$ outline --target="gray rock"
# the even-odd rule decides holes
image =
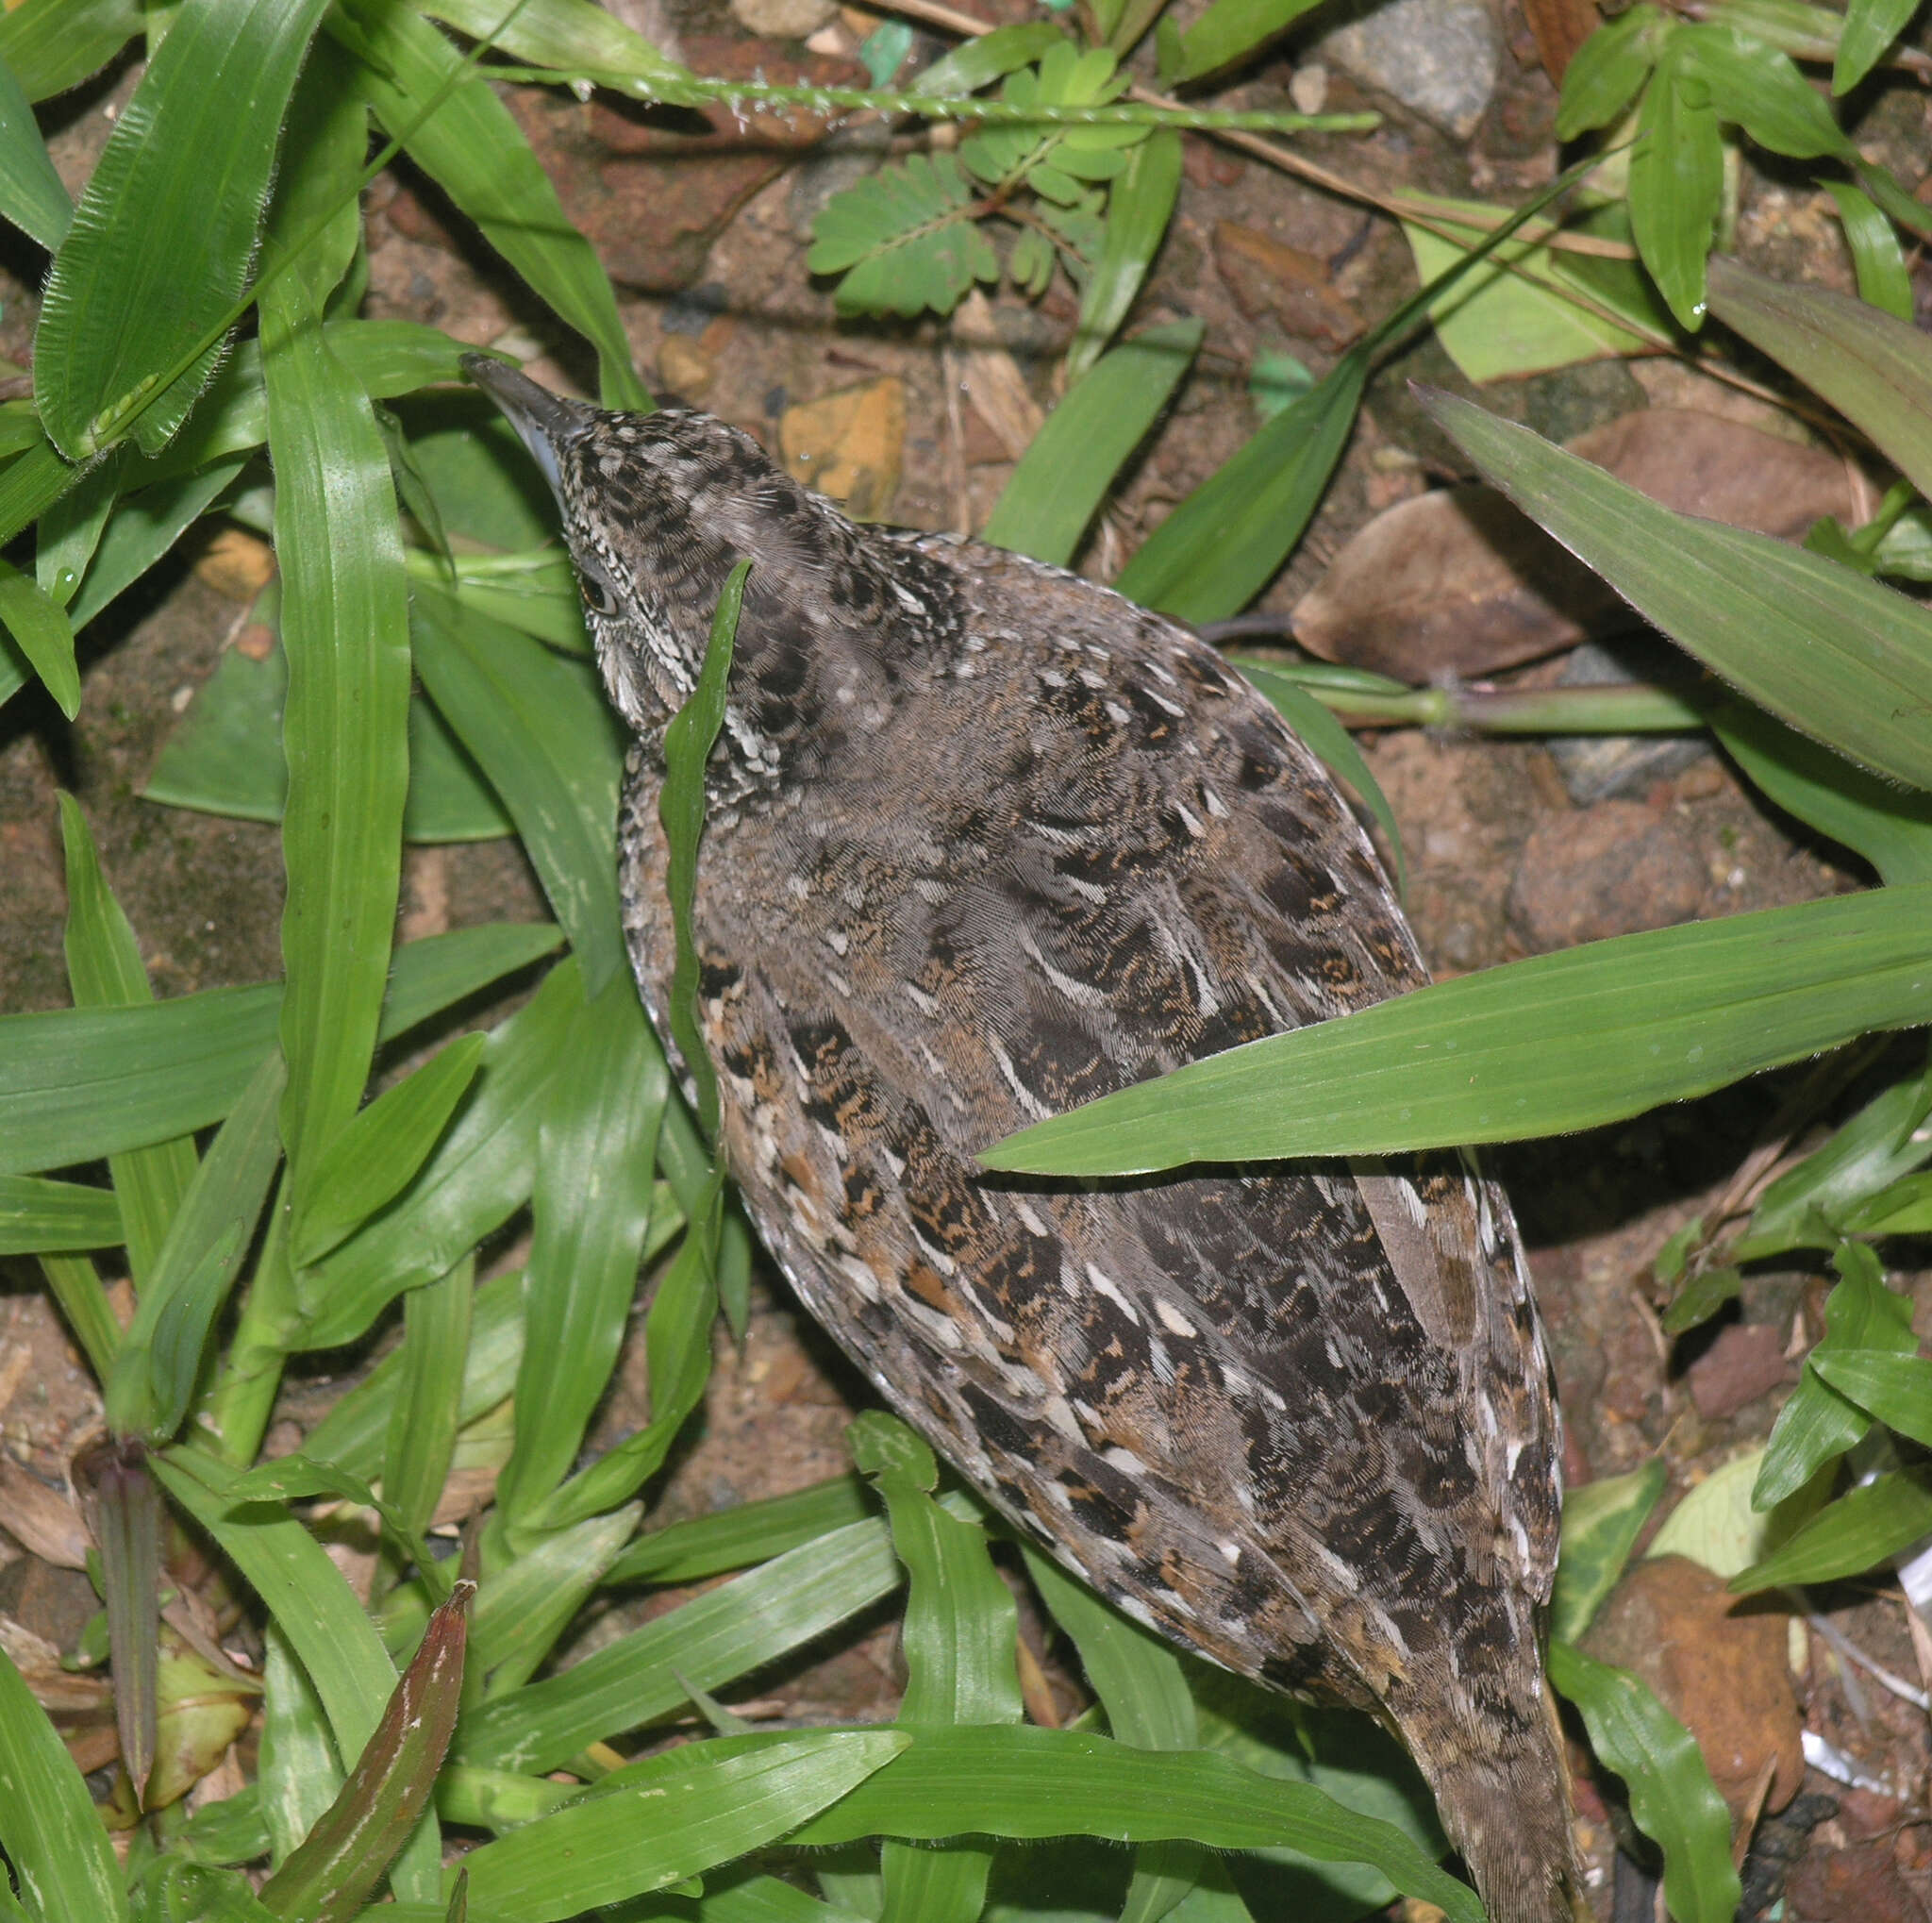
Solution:
[[[1495,86],[1503,47],[1501,25],[1486,0],[1388,0],[1330,31],[1319,43],[1320,54],[1364,84],[1388,94],[1459,141],[1469,137],[1482,116]]]
[[[1570,797],[1581,808],[1605,799],[1641,794],[1657,781],[1674,777],[1711,753],[1708,735],[1573,736],[1553,738],[1547,744]],[[1574,650],[1559,679],[1563,686],[1605,685],[1650,678],[1664,682],[1686,677],[1682,657],[1663,644],[1633,635],[1606,645],[1587,642]]]

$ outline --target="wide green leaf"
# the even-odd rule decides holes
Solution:
[[[598,349],[604,403],[613,408],[648,409],[651,398],[632,369],[629,347],[609,281],[588,241],[572,225],[521,129],[479,71],[464,71],[458,52],[428,21],[386,0],[351,0],[329,18],[329,27],[358,59],[363,92],[390,134],[403,140],[408,156],[435,180],[534,291]],[[440,96],[442,102],[425,121],[425,113]]]
[[[56,1731],[6,1651],[0,1648],[0,1843],[20,1886],[26,1915],[35,1923],[124,1923],[129,1913],[123,1876],[84,1780]]]
[[[1662,1494],[1668,1475],[1661,1458],[1654,1458],[1638,1469],[1620,1476],[1600,1479],[1565,1491],[1561,1529],[1561,1547],[1550,1617],[1552,1636],[1569,1643],[1582,1634],[1622,1574],[1637,1538]]]
[[[908,1736],[894,1730],[832,1731],[732,1738],[691,1745],[616,1772],[577,1801],[472,1852],[464,1859],[473,1900],[541,1923],[680,1882],[775,1841],[854,1788],[908,1747]]]
[[[105,66],[142,26],[141,0],[23,0],[21,5],[0,15],[0,59],[10,69],[29,99],[39,101],[65,92]]]
[[[1230,65],[1275,37],[1314,7],[1320,0],[1215,0],[1181,36],[1179,69],[1162,74],[1168,87],[1182,85]]]
[[[1635,1821],[1664,1850],[1664,1898],[1677,1923],[1733,1923],[1740,1898],[1740,1881],[1731,1862],[1729,1813],[1712,1782],[1696,1741],[1635,1675],[1588,1658],[1568,1643],[1555,1642],[1549,1655],[1551,1683],[1580,1711],[1598,1759],[1624,1779]]]
[[[72,217],[73,204],[50,159],[28,98],[5,54],[0,49],[0,206],[8,219],[49,253],[58,248]]]
[[[120,1208],[113,1191],[89,1185],[20,1176],[0,1176],[0,1255],[88,1250],[121,1246],[125,1235]]]
[[[847,1474],[789,1495],[765,1498],[660,1528],[637,1539],[611,1566],[605,1580],[611,1586],[634,1582],[686,1583],[763,1562],[873,1514],[875,1507],[859,1479]]]
[[[1932,671],[1932,614],[1893,591],[1817,555],[1752,532],[1674,513],[1589,463],[1457,396],[1425,395],[1428,410],[1498,487],[1671,638],[1785,722],[1877,772],[1917,787],[1932,788],[1932,723],[1922,695]]]
[[[64,945],[71,990],[76,1008],[152,1005],[154,997],[134,932],[108,886],[87,821],[71,795],[59,796],[68,902]],[[109,1172],[126,1232],[130,1275],[138,1290],[144,1288],[163,1241],[196,1171],[196,1155],[192,1138],[183,1137],[109,1157]]]
[[[1438,1905],[1456,1923],[1478,1923],[1483,1912],[1473,1891],[1440,1869],[1422,1848],[1393,1825],[1352,1811],[1307,1783],[1271,1778],[1210,1751],[1159,1753],[1133,1748],[1090,1733],[1019,1726],[922,1729],[908,1750],[860,1788],[795,1833],[793,1842],[813,1848],[876,1834],[924,1841],[972,1833],[1027,1839],[1084,1833],[1128,1843],[1188,1837],[1220,1850],[1290,1847],[1318,1860],[1373,1864],[1403,1892]]]
[[[1858,1576],[1932,1533],[1932,1488],[1922,1470],[1889,1473],[1839,1497],[1771,1554],[1735,1577],[1729,1586],[1735,1593],[1753,1594],[1766,1589],[1824,1582]]]
[[[1916,1354],[1876,1349],[1824,1349],[1823,1344],[1811,1353],[1812,1363],[1825,1382],[1893,1430],[1924,1446],[1932,1447],[1932,1361]]]
[[[1124,461],[1146,435],[1192,362],[1205,325],[1192,319],[1145,330],[1104,357],[1073,386],[1046,420],[1016,467],[981,537],[986,541],[1059,566],[1070,565],[1085,532]]]
[[[1225,1051],[1028,1129],[979,1153],[986,1167],[1061,1175],[1140,1174],[1191,1162],[1387,1152],[1560,1133],[1626,1117],[1878,1030],[1932,1020],[1932,948],[1924,934],[1932,884],[1921,884],[1601,941],[1438,984],[1330,1021]]]
[[[121,114],[75,212],[46,284],[35,341],[36,391],[43,425],[57,446],[72,459],[83,459],[132,428],[149,452],[165,443],[205,385],[216,361],[206,342],[226,320],[245,286],[277,151],[281,120],[325,0],[200,0],[181,12]]]
[[[1677,50],[1684,28],[1676,28],[1643,96],[1629,169],[1628,202],[1638,250],[1680,325],[1693,332],[1701,326],[1707,307],[1706,262],[1715,232],[1723,191],[1723,142],[1709,81],[1690,71]]]
[[[428,1529],[447,1481],[462,1420],[472,1319],[475,1301],[475,1259],[467,1257],[440,1279],[407,1293],[404,1302],[404,1340],[397,1354],[399,1380],[386,1430],[382,1463],[383,1493],[405,1533],[420,1535]],[[460,1357],[463,1370],[452,1365]]]
[[[1717,317],[1810,387],[1857,426],[1924,493],[1932,493],[1932,343],[1920,329],[1868,303],[1823,289],[1775,279],[1720,257],[1710,263],[1710,305]]]
[[[1658,7],[1642,0],[1599,26],[1573,57],[1562,76],[1559,109],[1555,130],[1559,141],[1569,142],[1586,131],[1610,125],[1625,112],[1653,70],[1664,33],[1671,30]]]
[[[1911,276],[1896,227],[1864,191],[1847,182],[1827,180],[1824,185],[1837,206],[1848,250],[1852,255],[1860,300],[1906,323],[1912,321],[1914,308]]]
[[[69,721],[77,713],[80,690],[75,653],[75,632],[67,614],[34,579],[4,560],[0,560],[0,622]]]
[[[1833,95],[1843,95],[1858,85],[1883,58],[1917,10],[1918,0],[1849,0],[1831,78]]]

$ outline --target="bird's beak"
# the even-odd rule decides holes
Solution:
[[[554,492],[560,497],[559,454],[562,449],[591,425],[595,410],[588,405],[555,395],[503,360],[475,352],[459,358],[463,371],[495,401],[525,444]]]

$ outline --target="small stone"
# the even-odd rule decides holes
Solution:
[[[1784,1354],[1784,1331],[1775,1325],[1737,1323],[1724,1327],[1687,1372],[1688,1384],[1697,1413],[1707,1421],[1719,1421],[1756,1401],[1791,1376],[1792,1366]]]
[[[1311,62],[1295,70],[1290,80],[1289,89],[1291,101],[1296,110],[1304,114],[1316,115],[1323,112],[1327,99],[1329,76],[1326,67],[1319,62]]]
[[[1573,736],[1554,738],[1549,747],[1570,798],[1579,806],[1641,794],[1659,781],[1676,777],[1711,757],[1707,736],[1699,735]],[[1576,647],[1564,666],[1558,684],[1565,687],[1612,685],[1643,679],[1651,663],[1669,673],[1668,651],[1634,638],[1608,646],[1588,642]]]
[[[1670,926],[1695,918],[1703,906],[1708,880],[1701,858],[1674,819],[1633,801],[1607,801],[1541,826],[1525,844],[1508,893],[1508,917],[1532,953],[1554,952],[1594,939]]]
[[[766,38],[804,40],[835,18],[838,9],[833,0],[729,0],[732,16],[750,32]]]
[[[779,438],[785,466],[795,478],[841,503],[855,519],[879,518],[898,487],[906,426],[905,389],[898,377],[887,376],[788,410],[780,422]]]
[[[715,378],[715,368],[711,359],[700,343],[681,335],[666,335],[658,349],[657,363],[660,382],[668,390],[688,400],[700,400],[707,394]]]
[[[1388,94],[1458,141],[1470,137],[1486,109],[1496,82],[1503,46],[1499,24],[1485,0],[1394,0],[1329,32],[1320,43],[1324,55],[1365,84]]]

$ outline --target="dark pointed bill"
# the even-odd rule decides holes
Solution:
[[[590,426],[595,410],[587,404],[558,396],[531,380],[519,370],[493,357],[468,353],[459,359],[464,372],[494,400],[519,434],[555,493],[558,488],[558,448]]]

